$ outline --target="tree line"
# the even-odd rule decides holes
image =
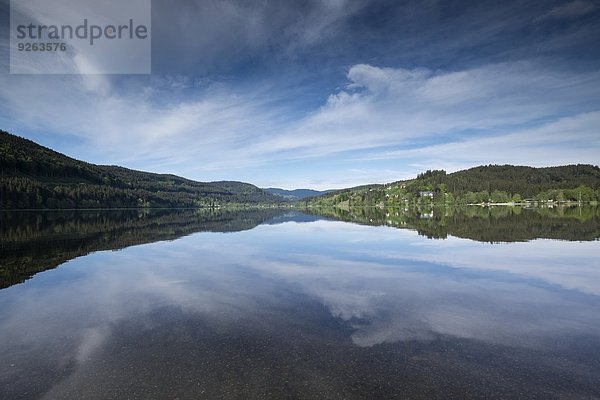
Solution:
[[[539,168],[502,165],[488,165],[448,174],[443,170],[430,170],[418,175],[416,179],[384,185],[373,185],[339,191],[323,196],[308,199],[305,203],[316,206],[336,206],[340,207],[365,206],[396,207],[418,204],[445,204],[450,205],[498,203],[512,203],[535,202],[539,203],[558,202],[573,202],[584,203],[600,201],[600,167],[589,165],[572,165],[557,167]]]

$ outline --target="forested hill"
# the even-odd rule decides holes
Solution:
[[[414,179],[383,185],[372,185],[344,190],[307,200],[315,205],[374,206],[397,206],[415,203],[471,204],[520,202],[526,200],[545,202],[564,202],[568,201],[583,202],[600,201],[600,170],[598,166],[580,164],[554,167],[537,168],[524,166],[498,165],[481,166],[448,174],[442,170],[430,170],[419,175]]]
[[[518,193],[527,197],[532,197],[549,190],[556,189],[573,189],[581,185],[596,189],[600,188],[600,168],[596,166],[580,164],[562,166],[538,168],[524,166],[498,165],[481,166],[453,173],[447,174],[442,170],[425,172],[416,178],[421,184],[425,184],[432,188],[444,184],[447,190],[455,194],[464,194],[470,191],[475,192],[487,191],[491,193],[496,190],[514,194]]]
[[[173,175],[143,172],[115,166],[106,166],[96,165],[77,160],[27,140],[0,130],[0,209],[75,208],[159,207],[195,207],[236,204],[279,203],[282,199],[250,184],[239,182],[213,182],[209,183],[197,182]]]

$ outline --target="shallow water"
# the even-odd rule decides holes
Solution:
[[[2,288],[0,299],[0,399],[299,398],[600,398],[600,250],[598,217],[580,218],[582,238],[573,237],[574,228],[563,239],[519,238],[518,242],[471,239],[463,227],[441,239],[428,239],[418,227],[404,222],[403,228],[363,225],[298,212],[271,211],[235,213],[157,212],[73,212],[2,214]]]

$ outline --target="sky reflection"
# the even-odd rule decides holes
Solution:
[[[46,367],[62,371],[65,376],[56,385],[56,376],[44,391],[48,398],[61,397],[95,359],[121,351],[115,347],[115,340],[123,335],[123,326],[135,322],[134,336],[141,336],[143,331],[169,331],[168,319],[178,315],[186,321],[196,321],[216,336],[244,334],[254,337],[287,337],[293,345],[304,346],[296,340],[348,343],[363,348],[412,341],[434,342],[444,337],[474,340],[495,345],[542,350],[550,348],[569,350],[578,337],[600,338],[600,275],[598,242],[562,242],[545,240],[495,245],[461,239],[429,240],[409,231],[321,220],[307,223],[288,222],[275,225],[262,225],[253,230],[234,233],[199,233],[171,242],[158,242],[111,252],[100,252],[69,261],[57,269],[37,274],[33,279],[0,292],[0,349],[6,361],[1,369],[4,379],[18,381],[17,375],[37,364],[40,375]],[[187,340],[194,341],[194,332]]]

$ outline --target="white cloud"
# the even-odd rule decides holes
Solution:
[[[600,73],[572,73],[524,62],[489,65],[455,72],[385,68],[361,64],[349,68],[347,86],[330,96],[322,107],[302,117],[290,112],[283,95],[267,87],[250,89],[223,85],[192,82],[173,78],[127,81],[127,88],[118,87],[121,82],[100,76],[77,77],[0,76],[4,114],[21,126],[43,132],[55,132],[80,138],[86,148],[58,149],[93,162],[123,164],[130,167],[182,174],[199,179],[211,171],[228,171],[229,178],[236,178],[236,171],[307,158],[349,160],[396,158],[408,165],[461,167],[490,162],[547,163],[593,162],[600,148],[596,131],[598,115],[595,111],[600,95]],[[322,170],[305,177],[300,170],[294,179],[308,182],[319,179],[336,187],[334,180],[349,181],[343,176],[323,177]],[[375,171],[403,169],[402,165],[355,165],[351,167]],[[347,151],[361,151],[363,155],[336,155]],[[421,145],[441,141],[451,143],[440,145]],[[368,178],[378,181],[394,177],[372,177]],[[368,149],[375,155],[365,158]]]
[[[101,76],[90,75],[61,78],[32,76],[4,79],[1,96],[12,118],[19,120],[29,129],[55,132],[77,137],[84,141],[87,154],[92,153],[92,161],[104,163],[125,163],[137,165],[164,163],[166,168],[195,160],[201,165],[226,161],[230,165],[236,161],[224,155],[230,151],[235,152],[247,140],[269,131],[270,123],[278,119],[267,110],[254,98],[252,93],[241,96],[218,90],[211,91],[210,95],[194,99],[174,99],[158,105],[151,97],[158,98],[167,92],[156,93],[141,85],[126,94],[120,93],[116,87]]]
[[[588,1],[578,0],[568,2],[556,7],[552,8],[543,18],[545,19],[550,18],[563,19],[567,19],[576,18],[581,16],[586,15],[594,11],[598,8],[597,4]]]
[[[600,149],[600,112],[596,111],[565,118],[545,124],[540,127],[518,130],[513,133],[488,137],[480,137],[467,140],[422,147],[414,149],[376,153],[371,157],[376,158],[405,159],[418,160],[429,168],[445,168],[451,171],[460,169],[470,166],[484,164],[511,164],[537,166],[544,166],[565,164],[588,163],[597,164],[599,160],[598,156]]]
[[[299,2],[288,2],[272,1],[250,2],[241,0],[207,0],[200,2],[192,2],[184,0],[153,1],[153,12],[161,16],[154,26],[156,48],[161,50],[161,58],[155,58],[155,66],[158,70],[181,71],[194,74],[210,72],[223,75],[223,70],[230,71],[232,66],[243,60],[261,58],[267,53],[274,55],[275,61],[283,59],[294,59],[298,57],[298,53],[335,37],[339,34],[348,18],[369,5],[369,1],[347,0],[315,0]]]
[[[382,68],[366,65],[355,65],[348,72],[349,83],[345,89],[331,96],[322,108],[277,136],[251,146],[248,150],[261,154],[285,150],[296,156],[322,156],[337,152],[399,146],[414,148],[404,152],[387,152],[388,156],[411,156],[433,157],[447,149],[442,146],[420,148],[410,144],[417,140],[456,137],[448,147],[462,150],[466,147],[478,147],[476,152],[456,152],[446,157],[465,166],[491,162],[488,157],[491,150],[495,159],[518,160],[528,163],[518,146],[525,145],[536,161],[559,163],[596,160],[592,152],[600,150],[593,124],[597,117],[595,113],[583,114],[545,129],[558,129],[570,120],[569,133],[556,133],[550,139],[538,127],[544,119],[556,120],[559,115],[572,115],[578,110],[597,107],[594,103],[600,96],[600,74],[574,74],[552,70],[530,63],[507,63],[454,72],[436,72],[423,69],[413,70]],[[477,131],[475,142],[457,141],[464,130]],[[502,147],[484,147],[498,142],[504,143]]]

